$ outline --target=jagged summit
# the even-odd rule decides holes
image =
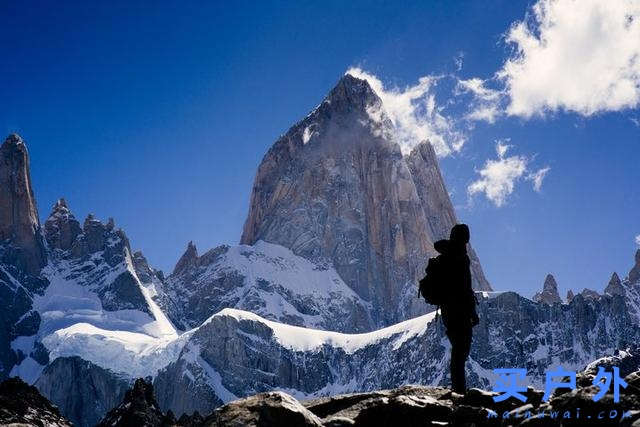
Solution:
[[[187,269],[195,265],[198,258],[198,252],[196,247],[192,240],[187,244],[187,248],[184,253],[180,258],[177,263],[173,271],[172,275],[178,275]]]
[[[244,226],[241,243],[251,245],[260,240],[280,245],[307,259],[328,261],[333,264],[343,281],[362,298],[372,303],[377,324],[384,325],[423,313],[426,307],[414,298],[416,281],[424,272],[426,260],[435,254],[433,244],[435,240],[448,236],[450,227],[456,223],[456,216],[431,146],[426,142],[420,145],[408,156],[404,156],[396,140],[394,127],[385,114],[382,102],[366,81],[347,74],[342,77],[323,103],[276,141],[263,158],[256,175],[251,197],[249,213]],[[476,255],[471,251],[473,265],[474,288],[490,291]]]
[[[3,146],[4,144],[13,145],[24,145],[24,142],[21,136],[15,133],[10,133],[5,140]]]
[[[625,296],[625,291],[621,281],[617,273],[615,271],[611,277],[609,283],[605,289],[604,293],[610,295],[618,295]]]
[[[558,292],[558,286],[554,277],[552,274],[547,274],[543,286],[542,292],[536,293],[533,298],[535,302],[542,302],[551,305],[562,302]]]
[[[566,299],[567,303],[570,303],[573,299],[575,296],[572,290],[568,290],[567,292]]]
[[[365,79],[361,79],[349,74],[345,74],[338,82],[335,87],[331,90],[324,101],[331,106],[330,108],[335,111],[347,108],[356,108],[364,112],[373,105],[381,104],[381,100],[373,90]]]
[[[44,225],[46,239],[48,244],[51,249],[57,249],[66,250],[70,249],[76,238],[82,231],[79,223],[69,208],[68,204],[64,198],[60,198],[55,203],[49,216]]]

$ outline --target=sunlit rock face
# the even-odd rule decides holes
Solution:
[[[41,232],[37,208],[31,184],[28,152],[25,144],[21,137],[11,133],[0,147],[0,244],[10,247],[2,254],[3,261],[10,263],[28,274],[37,275],[46,262],[46,254]]]
[[[425,312],[425,304],[416,304],[416,281],[423,273],[428,257],[434,256],[433,241],[447,235],[456,218],[441,177],[433,150],[427,142],[417,146],[410,155],[404,156],[395,140],[393,125],[386,115],[381,100],[365,81],[346,74],[322,103],[304,119],[295,125],[270,148],[259,167],[253,186],[249,213],[244,227],[241,243],[252,244],[259,240],[279,244],[308,259],[330,261],[345,283],[372,306],[372,316],[379,327]],[[474,270],[474,283],[477,290],[490,288],[472,251]]]

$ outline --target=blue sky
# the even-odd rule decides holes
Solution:
[[[4,60],[0,68],[0,132],[19,132],[28,143],[40,215],[44,220],[57,197],[65,197],[80,221],[90,212],[104,219],[111,216],[127,233],[134,248],[143,250],[152,264],[169,272],[191,239],[202,252],[221,243],[238,243],[254,174],[263,155],[276,138],[315,107],[346,70],[355,66],[380,81],[387,96],[401,97],[425,75],[432,83],[412,105],[421,105],[433,98],[435,113],[422,117],[420,111],[398,111],[398,126],[416,126],[402,114],[416,115],[418,128],[409,131],[431,132],[451,149],[454,135],[464,142],[441,159],[441,166],[460,218],[472,226],[472,240],[490,281],[496,290],[516,290],[528,296],[541,287],[546,272],[555,274],[561,293],[586,287],[602,290],[614,269],[624,277],[630,268],[640,229],[640,152],[640,66],[634,56],[640,49],[638,3],[620,0],[604,11],[596,1],[542,1],[538,3],[515,1],[429,2],[235,2],[231,5],[214,2],[156,2],[73,3],[2,2],[0,47]],[[532,175],[547,170],[536,192]],[[626,15],[638,18],[618,25]],[[446,126],[433,127],[439,116]]]

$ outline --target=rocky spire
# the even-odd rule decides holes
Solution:
[[[51,213],[46,221],[44,226],[45,236],[50,248],[55,249],[67,250],[70,249],[77,236],[82,232],[80,225],[70,210],[64,198],[60,198],[54,205]]]
[[[198,258],[198,254],[197,249],[193,242],[194,241],[190,241],[185,252],[178,261],[173,271],[172,275],[178,275],[195,264]]]
[[[542,292],[534,294],[533,300],[537,302],[542,302],[551,305],[562,302],[558,292],[557,284],[553,275],[552,274],[548,274],[545,279]]]
[[[571,301],[574,297],[574,292],[573,294],[572,290],[568,290],[567,293],[566,297],[567,303],[571,302]]]
[[[618,295],[625,296],[625,291],[623,287],[620,278],[615,271],[612,275],[610,280],[604,292],[609,295],[613,296],[614,295]]]
[[[11,133],[0,147],[0,243],[8,241],[12,244],[13,248],[10,255],[13,261],[27,273],[37,275],[46,262],[46,255],[44,242],[42,237],[36,203],[33,192],[31,182],[28,151],[24,142],[21,137]]]
[[[635,257],[635,263],[634,267],[630,270],[628,277],[628,282],[631,284],[640,283],[640,250],[639,248],[636,252]]]

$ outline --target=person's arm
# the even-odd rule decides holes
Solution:
[[[465,276],[464,280],[465,284],[465,288],[467,296],[467,300],[468,308],[470,315],[472,326],[476,326],[479,322],[479,318],[476,309],[476,302],[475,294],[472,287],[472,278],[470,268],[470,261],[467,256],[467,265],[465,269]]]

